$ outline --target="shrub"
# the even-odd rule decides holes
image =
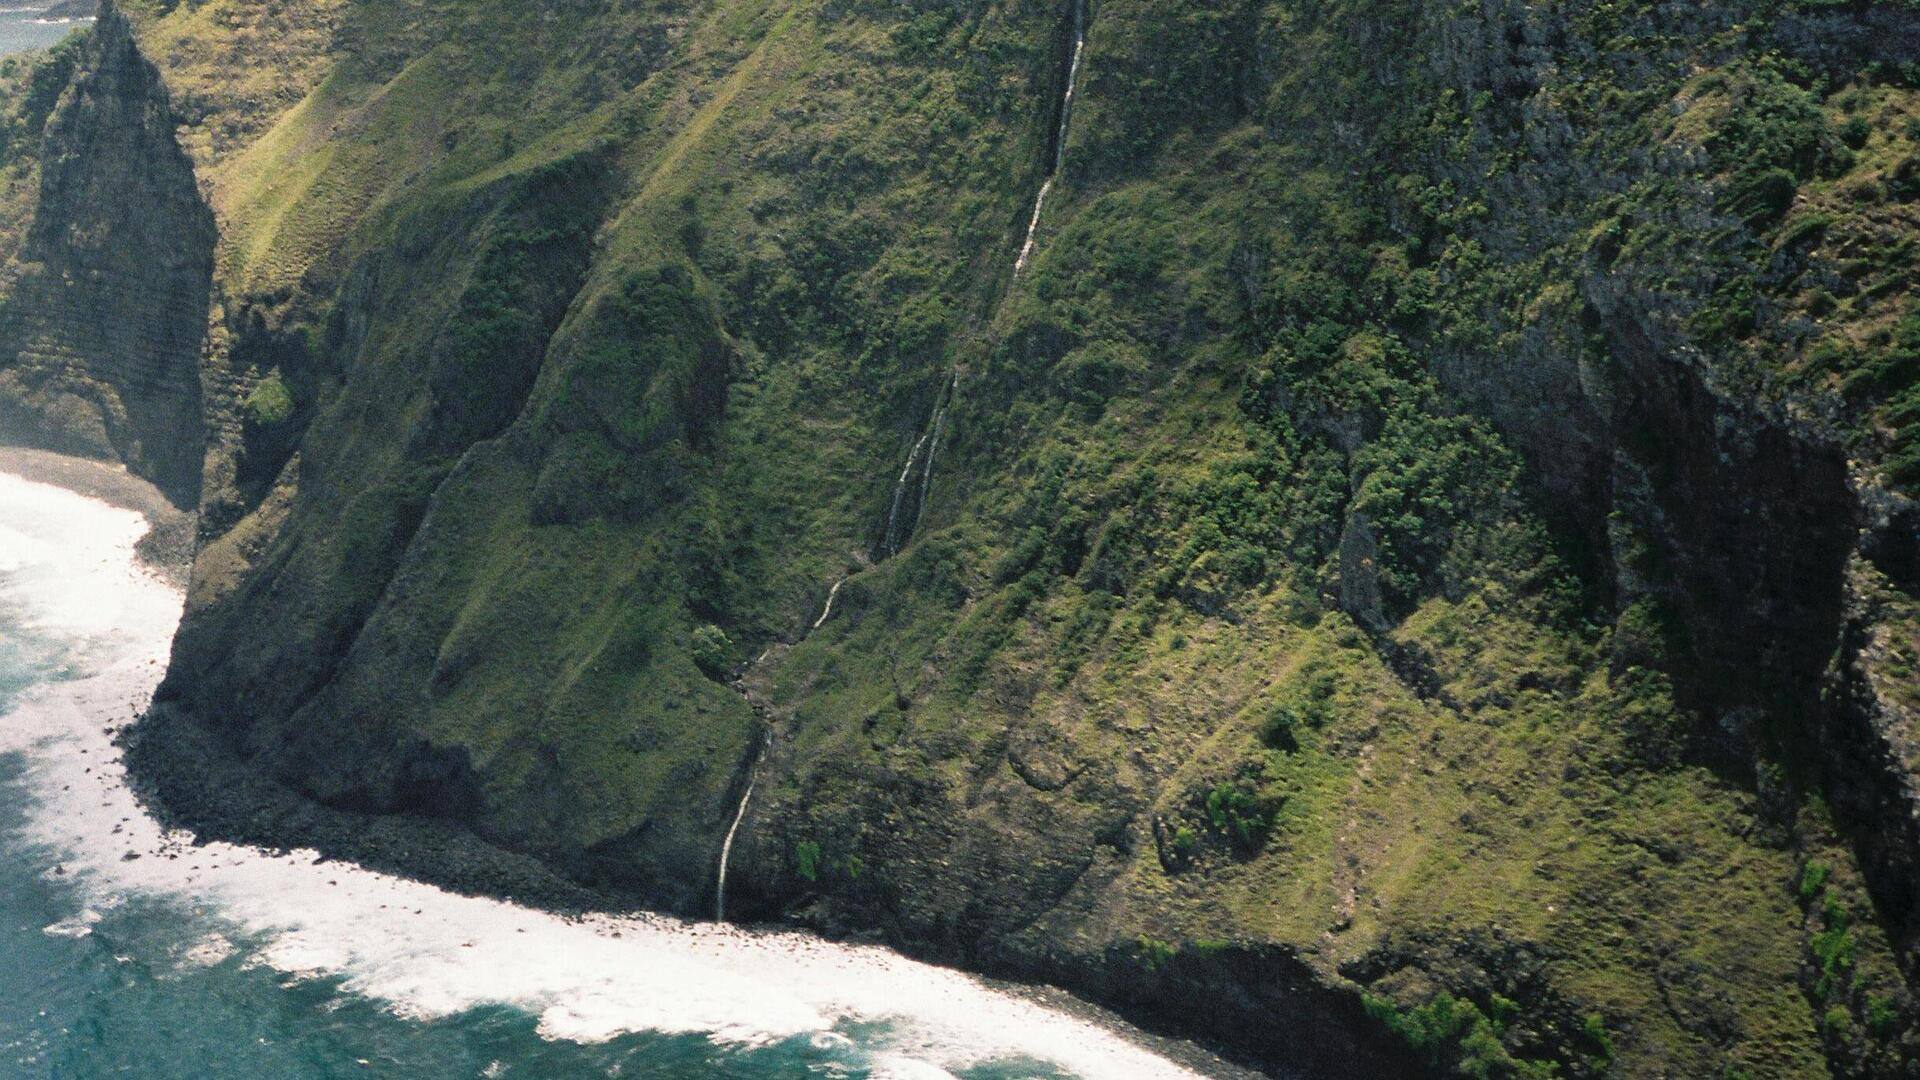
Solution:
[[[1885,1039],[1892,1035],[1898,1023],[1898,1012],[1891,997],[1869,994],[1866,999],[1866,1025],[1876,1038]]]
[[[1589,1014],[1584,1018],[1581,1030],[1583,1038],[1594,1048],[1598,1057],[1604,1061],[1611,1061],[1614,1051],[1603,1017],[1596,1014]]]
[[[690,651],[694,662],[707,674],[716,678],[722,677],[730,665],[734,650],[734,646],[728,635],[718,625],[706,624],[695,629],[692,635]]]
[[[1173,960],[1177,950],[1168,942],[1143,935],[1137,941],[1141,963],[1150,971],[1157,971]]]
[[[295,405],[291,392],[277,369],[259,381],[243,401],[243,408],[247,422],[260,427],[276,426],[290,419],[294,412]]]
[[[1823,892],[1831,873],[1831,868],[1825,864],[1817,861],[1810,861],[1803,868],[1797,887],[1799,898],[1802,904],[1808,904]]]
[[[1054,366],[1052,378],[1057,394],[1076,407],[1084,419],[1091,421],[1099,418],[1109,401],[1143,380],[1151,365],[1139,348],[1129,343],[1102,341],[1071,351]]]
[[[1308,672],[1299,691],[1275,705],[1261,731],[1265,745],[1291,753],[1298,752],[1300,736],[1322,728],[1334,718],[1333,699],[1339,683],[1330,672],[1316,669]]]
[[[1268,746],[1289,753],[1297,753],[1300,747],[1299,734],[1308,725],[1299,710],[1290,705],[1280,705],[1273,711],[1262,731],[1262,739]]]
[[[1171,847],[1175,854],[1181,857],[1190,857],[1197,852],[1200,843],[1198,834],[1189,826],[1180,826],[1175,830],[1171,842]]]
[[[1843,979],[1851,972],[1855,962],[1855,943],[1845,911],[1829,898],[1826,913],[1828,923],[1827,928],[1813,935],[1809,945],[1821,970],[1815,988],[1816,997],[1826,998],[1839,988]]]
[[[1887,189],[1894,198],[1901,201],[1912,201],[1920,198],[1920,154],[1906,158],[1900,162],[1888,173],[1886,181]]]
[[[1864,354],[1856,353],[1839,357],[1853,361],[1854,367],[1846,376],[1843,388],[1848,397],[1863,401],[1889,397],[1915,385],[1920,378],[1920,315],[1910,314],[1878,340]],[[1823,352],[1823,360],[1832,354]]]
[[[1264,843],[1274,823],[1277,807],[1251,789],[1247,781],[1235,783],[1222,783],[1213,788],[1206,796],[1205,807],[1209,822],[1215,831],[1225,834],[1235,847],[1248,850],[1255,849]]]
[[[1840,127],[1838,133],[1840,140],[1848,147],[1857,150],[1864,147],[1872,131],[1872,126],[1864,117],[1854,116],[1846,120]]]
[[[796,873],[807,882],[814,882],[818,880],[821,856],[821,846],[815,841],[801,841],[795,844],[794,852]]]
[[[1759,229],[1778,221],[1790,207],[1799,187],[1793,174],[1782,168],[1772,168],[1740,180],[1729,190],[1728,205],[1750,228]]]
[[[1781,234],[1775,245],[1776,249],[1784,251],[1803,246],[1810,246],[1819,242],[1834,223],[1834,216],[1827,214],[1813,213],[1801,216]],[[1830,293],[1826,302],[1831,303]]]
[[[1366,1012],[1433,1065],[1455,1075],[1476,1078],[1512,1077],[1541,1078],[1558,1075],[1555,1063],[1513,1057],[1501,1041],[1507,1022],[1488,1017],[1472,1000],[1457,998],[1444,989],[1423,1005],[1401,1010],[1391,999],[1364,992],[1361,1001]],[[1603,1045],[1604,1059],[1610,1059],[1611,1046]],[[1600,1028],[1600,1041],[1604,1044],[1604,1027]],[[1590,1025],[1599,1021],[1597,1017],[1587,1018]],[[1496,996],[1496,1011],[1503,1011]]]
[[[1775,67],[1758,65],[1737,73],[1732,95],[1734,106],[1706,143],[1718,164],[1748,178],[1763,172],[1786,171],[1790,181],[1820,173],[1835,174],[1850,162],[1851,154],[1833,128],[1814,94],[1790,81]]]
[[[1451,553],[1471,547],[1469,539],[1503,511],[1519,481],[1517,461],[1485,423],[1471,417],[1430,415],[1402,403],[1386,419],[1377,438],[1354,454],[1354,466],[1360,477],[1350,509],[1371,523],[1376,541],[1379,582],[1390,609],[1404,613],[1445,577]],[[1456,575],[1468,568],[1454,566]]]

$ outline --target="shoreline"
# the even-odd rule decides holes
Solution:
[[[1196,1042],[1150,1030],[1165,1018],[1128,1015],[1053,984],[1014,980],[958,965],[917,958],[913,950],[864,933],[837,934],[796,922],[717,927],[650,910],[639,896],[581,884],[540,859],[499,848],[457,824],[430,819],[359,812],[320,804],[234,754],[203,724],[157,697],[127,716],[97,716],[119,754],[125,788],[153,824],[166,833],[189,832],[188,851],[218,844],[249,848],[270,859],[311,852],[317,863],[340,863],[466,899],[489,901],[574,924],[663,919],[685,924],[693,934],[738,934],[745,938],[799,935],[825,946],[877,947],[900,959],[964,977],[983,988],[1087,1025],[1190,1072],[1230,1080],[1254,1080],[1266,1074],[1232,1063]],[[0,447],[0,471],[139,513],[151,529],[135,548],[136,568],[151,571],[175,592],[185,592],[196,518],[171,505],[157,489],[115,464],[26,449]]]
[[[1190,1038],[1161,1032],[1181,1026],[1167,1016],[1125,1012],[1055,983],[1022,980],[935,958],[879,935],[797,922],[713,923],[649,907],[641,897],[578,883],[538,858],[502,849],[460,826],[427,818],[359,812],[320,804],[237,757],[199,722],[163,701],[157,701],[113,740],[124,754],[128,783],[149,815],[166,828],[190,831],[198,837],[279,854],[312,850],[323,862],[340,862],[431,887],[456,896],[496,901],[577,923],[638,918],[667,918],[717,934],[767,935],[799,934],[824,944],[879,948],[903,959],[966,976],[986,988],[1077,1019],[1199,1075],[1220,1080],[1260,1080],[1290,1075],[1249,1068]]]
[[[175,506],[154,485],[135,475],[120,464],[25,447],[0,445],[0,473],[55,487],[123,509],[134,511],[146,519],[150,529],[134,549],[141,562],[177,589],[185,591],[191,566],[198,515]]]

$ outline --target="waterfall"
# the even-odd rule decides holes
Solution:
[[[957,394],[959,374],[956,370],[920,437],[915,441],[895,482],[879,554],[882,559],[896,555],[907,536],[919,526],[930,493],[933,469],[943,431],[946,412]],[[1085,0],[1073,0],[1072,49],[1062,95],[1052,157],[1044,181],[1038,191],[1023,243],[1013,268],[1016,276],[1023,270],[1032,253],[1045,202],[1065,162],[1068,127],[1085,43]],[[743,823],[755,788],[759,764],[773,740],[773,729],[766,726],[761,744],[748,765],[747,783],[723,841],[716,875],[715,920],[725,922],[725,889],[732,847]],[[843,576],[831,588],[822,610],[801,640],[820,628],[832,614],[836,598],[849,577]],[[912,522],[903,531],[901,518],[908,492],[914,492],[916,472],[919,480]],[[771,646],[743,670],[741,676],[759,666],[772,652]],[[736,680],[736,688],[745,696],[746,688]]]
[[[903,543],[918,527],[924,512],[931,485],[934,464],[944,426],[944,418],[958,390],[958,373],[956,369],[928,421],[928,425],[911,449],[901,473],[895,483],[885,531],[878,552],[881,558],[897,555]],[[914,477],[918,474],[917,496],[911,522],[902,523],[901,516],[908,493],[915,493]]]
[[[770,747],[773,737],[772,728],[766,729],[761,745],[748,769],[747,783],[730,826],[725,836],[719,860],[716,881],[716,922],[725,922],[725,889],[731,850],[736,836],[746,814],[757,781],[758,761]]]
[[[748,766],[747,783],[728,830],[725,835],[718,862],[715,891],[715,922],[725,922],[725,890],[731,852],[735,838],[743,822],[757,782],[758,766],[774,739],[773,728],[767,726],[760,744]],[[831,615],[838,593],[852,575],[844,575],[832,585],[820,614],[808,629],[807,635],[820,628]],[[753,704],[743,681],[746,674],[757,668],[774,652],[775,646],[770,645],[738,672],[733,687]],[[759,706],[753,706],[757,715],[761,711]]]
[[[1043,183],[1038,193],[1022,247],[1016,259],[1013,272],[1016,276],[1025,268],[1035,245],[1038,225],[1041,219],[1044,204],[1054,182],[1054,177],[1048,176]]]
[[[1074,0],[1071,53],[1060,105],[1059,117],[1054,139],[1054,154],[1036,198],[1023,244],[1016,259],[1013,272],[1017,276],[1025,267],[1033,251],[1045,202],[1065,163],[1068,129],[1085,43],[1085,0]]]
[[[831,588],[822,611],[818,617],[812,624],[809,631],[816,630],[828,619],[832,612],[835,600],[840,590],[849,578],[842,576]]]
[[[925,510],[930,490],[935,458],[938,450],[944,419],[945,405],[935,410],[930,427],[928,449],[925,463],[923,467],[918,501],[916,505],[912,531],[917,531]]]
[[[880,552],[881,557],[897,554],[903,537],[900,532],[899,517],[903,502],[911,487],[910,480],[932,433],[931,424],[913,446],[895,484]]]
[[[929,420],[928,428],[912,447],[895,484],[880,552],[881,557],[897,555],[907,533],[917,528],[925,508],[946,409],[957,392],[959,375],[956,369],[947,392]],[[1060,102],[1052,155],[1042,184],[1037,194],[1022,246],[1012,270],[1016,276],[1025,268],[1033,252],[1045,203],[1065,164],[1069,126],[1085,46],[1086,0],[1073,0],[1071,50]],[[920,469],[919,495],[911,524],[903,533],[900,517],[917,465]]]

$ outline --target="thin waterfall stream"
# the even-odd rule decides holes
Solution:
[[[1053,152],[1044,180],[1037,194],[1023,243],[1014,265],[1014,272],[1016,276],[1025,268],[1035,247],[1038,229],[1047,197],[1065,165],[1069,125],[1085,43],[1086,17],[1085,0],[1074,0],[1071,51],[1060,104],[1059,116],[1054,138]]]
[[[739,668],[730,684],[747,702],[761,723],[761,738],[747,767],[747,781],[723,842],[717,865],[715,891],[715,922],[725,922],[726,885],[732,849],[750,804],[756,785],[759,766],[774,742],[774,727],[766,720],[764,706],[754,698],[746,683],[747,676],[760,666],[778,649],[792,647],[777,643],[767,647],[750,662]],[[833,612],[835,602],[842,588],[850,578],[850,573],[837,580],[830,589],[820,613],[801,637],[802,642],[826,622]]]
[[[749,768],[746,787],[724,840],[717,872],[715,922],[725,922],[725,886],[731,851],[735,838],[747,811],[757,779],[757,764],[759,759],[763,758],[773,739],[773,730],[770,725],[765,725],[761,745],[756,754],[754,766]]]
[[[917,532],[924,514],[930,492],[935,459],[938,451],[947,405],[943,404],[935,410],[930,423],[930,438],[926,460],[922,472],[920,490],[911,531]],[[950,403],[957,388],[958,374],[956,370],[948,391],[947,402]]]
[[[919,527],[930,494],[933,470],[948,411],[958,393],[959,371],[955,369],[919,438],[912,445],[894,486],[882,539],[874,553],[877,561],[897,555],[904,543]],[[1048,195],[1065,164],[1067,133],[1085,46],[1086,0],[1074,0],[1072,11],[1072,43],[1062,91],[1052,153],[1044,180],[1038,192],[1023,242],[1012,271],[1016,277],[1024,269],[1035,247],[1037,231]],[[744,679],[771,656],[777,646],[770,646],[737,672],[731,685],[753,707],[762,724],[762,739],[747,766],[747,781],[720,849],[715,882],[715,922],[725,922],[725,891],[732,849],[748,810],[757,782],[757,772],[774,740],[773,726],[765,720],[763,707],[753,699]],[[820,614],[793,645],[803,642],[829,619],[840,591],[851,575],[844,575],[832,585]],[[903,512],[909,493],[916,495],[911,521],[903,524]]]
[[[876,554],[880,559],[898,554],[906,539],[916,531],[924,514],[945,417],[958,388],[958,372],[955,371],[932,412],[925,428],[910,450],[904,466],[894,485],[885,531]],[[911,521],[903,521],[902,511],[910,494],[916,499]]]
[[[381,1075],[440,1078],[632,1075],[722,1077],[870,1076],[1139,1078],[1186,1080],[1240,1074],[1181,1065],[1188,1050],[1154,1041],[1061,997],[1015,992],[868,945],[836,943],[796,930],[737,932],[652,914],[573,911],[564,914],[440,888],[306,850],[261,849],[176,829],[152,816],[128,774],[121,737],[160,684],[185,595],[137,554],[154,524],[139,511],[19,475],[23,458],[0,453],[0,957],[0,1077],[138,1075],[223,1080]],[[126,496],[132,489],[116,467],[76,462],[52,474],[78,488]]]
[[[812,624],[809,630],[817,630],[831,615],[834,603],[841,588],[848,578],[842,576],[831,588],[819,617]]]
[[[916,465],[920,463],[922,451],[926,449],[933,432],[931,425],[913,445],[900,475],[895,484],[881,550],[882,556],[890,556],[898,553],[902,537],[899,525],[899,518],[903,502],[910,488],[910,481]],[[937,408],[934,414],[936,422],[939,415]]]

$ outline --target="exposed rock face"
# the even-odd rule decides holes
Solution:
[[[186,508],[198,505],[202,456],[200,363],[213,266],[214,221],[198,190],[192,167],[177,145],[167,92],[153,66],[140,55],[127,20],[107,7],[87,42],[76,77],[47,123],[42,141],[39,196],[34,220],[0,291],[0,427],[8,439],[89,456],[118,457]]]
[[[1877,895],[1890,918],[1911,927],[1920,913],[1920,698],[1904,670],[1916,644],[1910,629],[1915,614],[1910,595],[1894,588],[1885,575],[1865,559],[1856,559],[1848,565],[1845,637],[1835,654],[1826,691],[1828,722],[1819,729],[1818,743],[1830,770],[1832,796],[1854,820],[1873,823],[1859,834],[1863,856],[1876,873]]]

